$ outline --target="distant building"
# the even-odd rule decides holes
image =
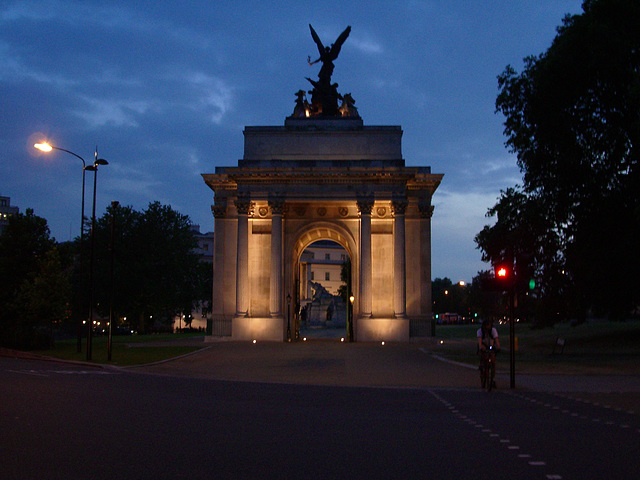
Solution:
[[[10,197],[0,196],[0,234],[4,229],[8,225],[10,217],[19,213],[19,208],[15,206],[10,206]]]
[[[200,225],[192,225],[191,228],[198,243],[198,246],[195,251],[199,256],[200,261],[208,262],[209,263],[213,263],[213,252],[214,236],[214,232],[200,233]]]
[[[348,259],[348,255],[346,251],[341,245],[329,240],[321,240],[312,244],[303,251],[300,261],[301,273],[301,278],[307,278],[306,286],[301,284],[302,290],[301,301],[312,297],[311,286],[310,282],[319,283],[332,295],[338,295],[338,289],[343,283],[341,279],[341,271],[343,263]]]

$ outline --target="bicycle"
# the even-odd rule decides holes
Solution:
[[[481,358],[480,369],[481,389],[486,387],[489,392],[495,387],[495,363],[496,351],[492,344],[488,350],[481,350],[480,352]]]

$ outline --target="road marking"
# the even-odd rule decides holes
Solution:
[[[427,390],[431,395],[448,408],[451,413],[455,412],[455,416],[466,423],[481,429],[483,433],[487,433],[489,437],[494,438],[498,437],[500,443],[506,446],[509,451],[520,452],[520,446],[512,445],[510,439],[504,438],[499,438],[500,436],[498,433],[492,433],[491,429],[487,428],[484,428],[484,425],[478,423],[466,415],[458,413],[458,411],[451,408],[452,404],[448,402],[434,391],[432,390]],[[534,467],[547,465],[546,461],[536,460],[529,460],[528,464]],[[562,479],[562,476],[555,474],[547,474],[546,478],[554,480]],[[530,454],[518,453],[518,458],[529,459],[532,457]],[[523,396],[522,395],[523,400],[542,405],[542,402],[534,401]]]
[[[34,370],[25,370],[21,371],[11,370],[6,370],[9,372],[13,373],[29,375],[36,376],[48,377],[49,375],[44,374]]]
[[[37,376],[48,377],[52,374],[71,375],[113,375],[118,373],[104,370],[97,369],[95,370],[7,370],[8,372],[20,374],[30,375]]]

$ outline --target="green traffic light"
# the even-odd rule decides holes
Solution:
[[[529,284],[529,289],[531,290],[535,289],[536,285],[535,279],[530,279]]]

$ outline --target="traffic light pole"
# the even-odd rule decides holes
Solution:
[[[515,287],[509,288],[509,314],[510,336],[509,344],[510,362],[510,388],[513,389],[515,388],[515,314],[514,310],[515,298]]]

